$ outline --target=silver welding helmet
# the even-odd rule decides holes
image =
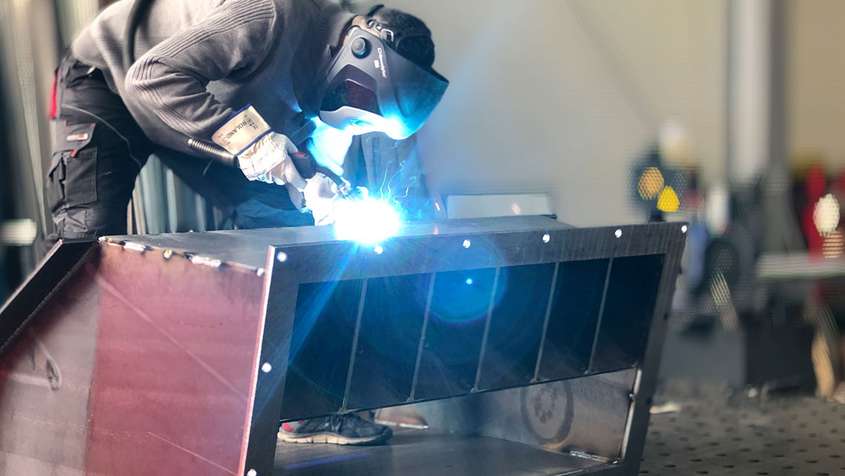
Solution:
[[[407,139],[422,127],[442,98],[449,84],[448,80],[431,68],[422,67],[400,54],[394,47],[398,38],[395,32],[369,15],[355,17],[335,55],[327,68],[321,94],[322,99],[319,116],[322,121],[330,126],[357,134],[376,131],[383,132],[395,140]]]

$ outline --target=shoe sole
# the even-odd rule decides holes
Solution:
[[[330,444],[344,446],[360,446],[380,444],[388,440],[391,436],[386,433],[376,437],[358,438],[352,438],[340,436],[332,433],[319,433],[304,435],[292,435],[282,432],[278,432],[278,439],[284,443],[303,444]]]

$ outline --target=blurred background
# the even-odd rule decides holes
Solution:
[[[419,15],[429,23],[437,43],[437,66],[453,83],[445,99],[417,140],[430,190],[470,216],[482,202],[462,199],[507,195],[508,213],[521,214],[525,204],[579,227],[666,220],[688,222],[688,246],[663,366],[664,380],[695,379],[758,392],[801,388],[844,403],[842,337],[845,294],[845,240],[840,223],[840,204],[845,197],[845,106],[841,101],[845,80],[844,30],[845,4],[838,0],[554,0],[502,1],[393,0],[385,2]],[[49,156],[48,101],[53,71],[65,47],[108,0],[4,0],[0,2],[0,255],[0,298],[5,298],[34,266],[33,239],[50,225],[41,186]],[[156,160],[150,161],[139,179],[127,217],[133,231],[143,233],[209,230],[220,226],[219,215]],[[363,9],[375,2],[347,1],[349,8]]]

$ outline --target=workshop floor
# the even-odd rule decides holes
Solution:
[[[776,396],[751,398],[746,394],[732,394],[726,389],[711,388],[699,389],[668,392],[672,397],[663,399],[663,403],[679,404],[680,408],[675,412],[653,415],[640,474],[649,476],[704,475],[845,476],[845,405],[827,402],[809,395]]]

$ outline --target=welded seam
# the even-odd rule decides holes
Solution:
[[[480,349],[478,364],[473,389],[478,390],[484,359],[486,352],[487,343],[489,338],[489,332],[491,325],[493,311],[496,303],[496,295],[501,268],[496,268],[492,287],[492,291],[488,305],[487,315],[485,322],[485,326]]]
[[[344,395],[341,411],[345,411],[347,408],[356,358],[362,318],[364,310],[369,279],[363,281],[363,283],[359,299],[355,326],[350,354],[349,364],[346,376]]]
[[[247,395],[240,391],[230,382],[202,359],[186,348],[174,337],[166,331],[158,326],[154,322],[146,313],[129,301],[110,283],[105,278],[98,274],[95,279],[104,290],[115,297],[130,309],[134,313],[162,335],[175,346],[183,351],[186,355],[227,388],[237,395],[242,401],[248,401]]]
[[[543,356],[548,327],[552,310],[560,264],[558,261],[555,266],[550,286],[549,296],[545,313],[544,320],[538,352],[537,360],[536,360],[534,372],[533,381],[537,381],[539,378],[540,367]]]
[[[417,352],[413,377],[412,380],[411,391],[408,400],[411,401],[415,398],[416,388],[418,381],[419,373],[424,347],[430,315],[430,312],[434,289],[437,274],[432,274],[430,280],[429,286],[427,294],[426,303],[421,331]]]
[[[609,286],[614,259],[612,256],[609,260],[605,278],[601,301],[598,313],[598,317],[591,351],[589,364],[587,368],[587,372],[591,372],[593,369],[594,361],[603,319],[604,315],[607,294]]]

